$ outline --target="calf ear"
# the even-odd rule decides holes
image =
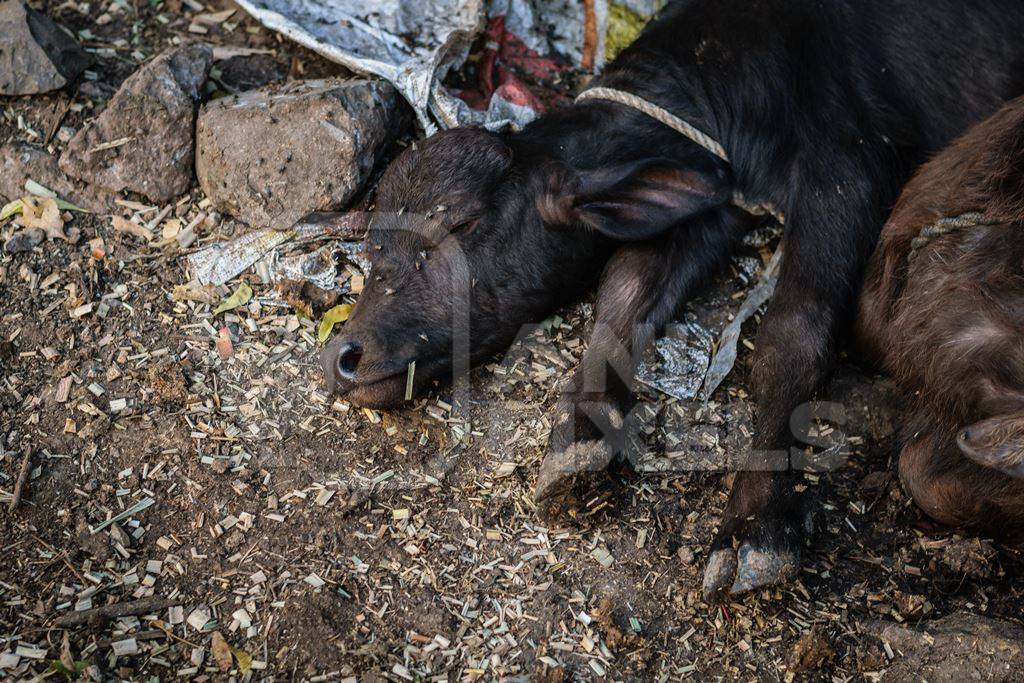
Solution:
[[[563,182],[560,189],[553,190],[540,203],[542,218],[548,223],[558,225],[583,225],[619,241],[640,241],[652,238],[668,230],[685,218],[725,202],[728,198],[727,172],[723,165],[713,161],[684,165],[668,159],[655,159],[630,163],[602,169],[580,172],[572,182]]]
[[[958,436],[957,442],[960,450],[968,459],[982,466],[1000,471],[1014,478],[1024,478],[1024,412],[1010,415],[995,417],[971,425],[963,429]]]

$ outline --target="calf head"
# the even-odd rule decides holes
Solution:
[[[387,170],[379,186],[366,244],[372,267],[365,288],[342,333],[328,344],[321,358],[329,387],[357,405],[392,408],[406,397],[410,365],[415,361],[412,386],[417,393],[434,381],[467,371],[470,365],[506,349],[525,324],[540,322],[561,306],[582,296],[594,284],[617,241],[648,239],[727,197],[724,167],[698,153],[689,165],[663,159],[631,160],[582,170],[536,145],[517,144],[517,140],[471,127],[442,132],[406,150]]]

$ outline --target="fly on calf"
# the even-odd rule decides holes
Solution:
[[[343,334],[324,351],[324,368],[333,389],[362,405],[395,406],[405,399],[406,368],[416,360],[413,388],[418,391],[506,348],[524,324],[538,322],[599,283],[595,329],[581,366],[557,406],[550,448],[554,458],[573,450],[615,456],[632,398],[632,367],[640,350],[727,260],[746,232],[759,221],[731,201],[739,193],[753,204],[773,205],[786,216],[785,253],[776,294],[760,329],[750,382],[758,408],[751,452],[737,475],[704,578],[707,597],[747,591],[792,577],[807,537],[807,509],[798,492],[802,478],[783,462],[766,468],[759,453],[786,451],[793,444],[789,416],[827,380],[839,340],[851,323],[864,267],[897,192],[918,164],[1024,89],[1024,6],[1016,0],[856,0],[676,0],[590,85],[630,93],[682,119],[720,144],[730,164],[657,118],[623,103],[590,98],[547,114],[520,132],[503,135],[474,129],[446,131],[405,152],[383,178],[368,239],[374,272]]]

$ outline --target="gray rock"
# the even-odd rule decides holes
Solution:
[[[24,229],[14,234],[4,245],[4,250],[8,253],[13,254],[31,251],[36,246],[42,242],[46,235],[43,230],[36,228],[34,229]]]
[[[79,76],[92,62],[91,56],[82,49],[74,39],[46,16],[26,6],[19,0],[0,1],[0,95],[25,95],[43,93],[61,88]]]
[[[69,175],[114,193],[126,190],[139,193],[155,202],[165,202],[188,190],[192,186],[194,163],[194,122],[199,99],[212,63],[212,51],[207,45],[192,44],[167,51],[139,69],[125,81],[100,115],[88,126],[74,136],[60,159],[60,168]],[[101,146],[125,139],[124,144],[106,150]]]
[[[59,170],[57,158],[48,154],[45,150],[23,143],[11,143],[0,147],[0,197],[8,201],[12,201],[25,195],[25,182],[30,179],[54,191],[60,197],[90,211],[98,213],[106,213],[114,208],[113,196],[75,181]]]
[[[1001,681],[1018,681],[1024,662],[1024,629],[1019,625],[965,612],[957,612],[938,620],[925,622],[913,627],[891,623],[877,622],[867,625],[866,630],[875,635],[894,650],[896,654],[882,680],[889,681],[928,681],[932,683],[957,683],[970,680]]]
[[[263,87],[284,81],[288,74],[288,67],[270,56],[262,54],[235,56],[217,63],[214,68],[217,73],[217,79],[231,92],[241,92]]]
[[[387,145],[409,123],[408,109],[391,85],[382,81],[330,79],[296,82],[222,98],[203,106],[197,125],[197,174],[201,187],[217,208],[255,227],[289,227],[306,214],[343,207],[362,188]]]

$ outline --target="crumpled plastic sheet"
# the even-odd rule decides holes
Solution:
[[[645,358],[639,367],[635,377],[639,382],[667,395],[682,400],[691,400],[697,396],[710,366],[714,338],[711,332],[690,316],[686,316],[682,323],[670,326],[666,334],[655,342],[653,352],[653,362]]]
[[[292,231],[270,230],[259,230],[230,241],[217,243],[189,255],[187,259],[191,276],[201,284],[222,285],[245,271],[272,249],[293,239],[296,234]]]
[[[273,250],[265,258],[269,260],[267,276],[268,282],[275,283],[286,280],[308,282],[321,289],[329,291],[335,289],[338,272],[338,257],[341,250],[335,245],[329,244],[311,252],[287,256],[282,256],[277,250]]]
[[[470,48],[483,31],[487,17],[504,17],[509,30],[539,55],[558,55],[575,65],[584,64],[585,6],[580,0],[237,0],[240,6],[262,24],[329,59],[359,73],[378,76],[391,82],[411,104],[423,129],[430,135],[438,129],[476,123],[491,128],[525,125],[538,114],[530,108],[499,101],[485,111],[472,110],[466,103],[451,94],[441,83],[450,70],[459,68],[468,56]],[[591,55],[594,70],[603,67],[611,1],[649,19],[665,0],[592,0],[597,42]]]
[[[366,259],[362,256],[362,235],[368,216],[363,212],[311,214],[288,230],[267,229],[254,231],[232,240],[216,243],[189,255],[187,259],[190,275],[201,284],[222,285],[259,263],[265,264],[265,272],[261,274],[266,282],[277,282],[283,279],[303,279],[327,290],[334,289],[334,279],[337,275],[337,254],[341,254],[365,272],[368,266]],[[312,252],[291,256],[283,256],[281,251],[314,241],[329,241],[328,245]]]
[[[732,371],[738,356],[738,344],[743,325],[771,298],[776,285],[783,252],[781,246],[776,249],[768,264],[762,268],[760,260],[749,257],[733,258],[733,266],[739,277],[745,283],[757,281],[748,291],[742,303],[728,324],[707,326],[697,315],[687,313],[680,323],[669,325],[665,334],[654,343],[653,349],[646,354],[639,365],[635,377],[637,381],[659,392],[683,401],[700,400],[706,403]],[[724,296],[710,302],[714,307],[729,306],[730,299]],[[717,335],[717,347],[714,342]]]
[[[414,108],[422,126],[428,133],[436,130],[432,116],[445,127],[456,126],[469,116],[469,109],[450,95],[438,84],[450,68],[457,67],[466,59],[470,46],[482,29],[485,17],[484,0],[238,0],[238,4],[261,23],[329,59],[359,73],[378,76],[391,82]]]

